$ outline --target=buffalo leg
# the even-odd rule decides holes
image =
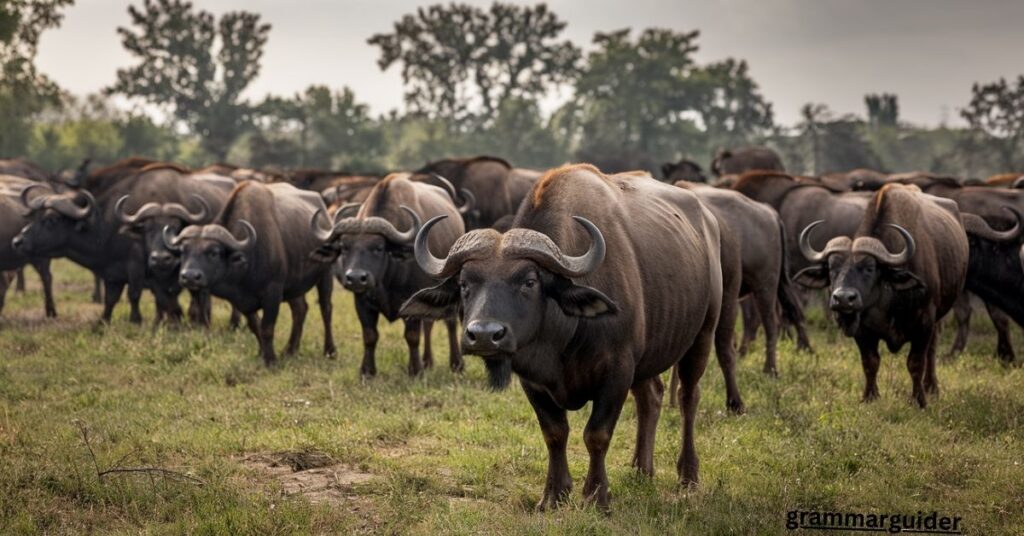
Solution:
[[[15,271],[16,278],[16,282],[15,291],[19,293],[24,293],[26,290],[26,284],[24,271],[24,267],[20,267]]]
[[[423,345],[422,358],[424,369],[429,369],[433,367],[434,362],[432,348],[432,332],[434,323],[432,320],[422,319],[421,321],[421,325],[423,340]]]
[[[589,454],[588,472],[584,482],[583,493],[585,501],[593,501],[601,510],[607,510],[609,506],[609,485],[606,470],[606,455],[621,411],[629,392],[629,386],[613,383],[603,387],[593,402],[592,411],[583,433],[584,442]],[[621,375],[612,374],[615,382],[620,381]]]
[[[420,356],[419,348],[420,338],[422,327],[422,320],[410,318],[404,320],[404,336],[408,346],[409,357],[408,368],[408,374],[411,376],[419,376],[423,371],[423,363]]]
[[[111,322],[113,310],[120,298],[125,286],[124,282],[116,282],[104,281],[104,290],[103,294],[104,302],[104,308],[101,317],[101,322],[107,323]]]
[[[333,336],[332,324],[333,312],[332,292],[334,283],[330,273],[328,271],[317,285],[318,302],[323,325],[324,334],[323,351],[324,355],[329,358],[334,358],[337,352]]]
[[[986,302],[985,305],[989,315],[997,332],[997,355],[999,359],[1006,363],[1013,363],[1015,360],[1015,353],[1012,344],[1010,333],[1010,320],[1006,313],[1000,309]]]
[[[142,320],[140,305],[140,301],[144,286],[135,282],[129,281],[128,286],[128,297],[130,308],[129,322],[135,324],[141,324]]]
[[[274,337],[277,318],[280,308],[281,303],[280,298],[280,292],[269,293],[277,298],[269,298],[264,300],[259,328],[259,337],[261,349],[261,354],[265,365],[269,367],[274,365],[277,360],[274,345]]]
[[[4,271],[0,271],[0,312],[2,312],[4,307],[7,292],[14,277],[13,272]]]
[[[541,511],[554,508],[568,497],[573,485],[567,461],[566,450],[568,436],[570,431],[566,411],[562,408],[542,389],[536,389],[523,382],[523,389],[537,417],[548,452],[548,466],[545,486],[542,498],[535,507]]]
[[[964,290],[960,295],[954,304],[953,310],[956,327],[956,332],[954,341],[946,358],[955,358],[965,350],[969,333],[970,321],[972,313],[970,294]]]
[[[231,308],[231,313],[229,323],[229,329],[233,330],[237,330],[240,326],[242,314],[232,305]],[[212,299],[211,301],[211,319],[212,317]]]
[[[664,386],[659,376],[655,376],[635,385],[631,388],[637,408],[637,439],[632,464],[638,471],[647,476],[654,476],[654,465],[653,460],[656,429],[661,410]]]
[[[190,291],[190,302],[188,310],[188,316],[189,320],[192,324],[206,327],[210,327],[212,311],[212,299],[209,290],[200,290],[198,291]]]
[[[855,338],[861,357],[863,370],[865,375],[865,385],[862,397],[862,402],[870,402],[879,398],[879,393],[877,385],[877,375],[880,363],[880,356],[878,352],[878,338],[870,336],[863,335]]]
[[[156,318],[154,321],[154,327],[157,325],[166,317],[169,322],[175,324],[180,324],[183,317],[183,312],[177,299],[177,294],[166,289],[157,287],[152,289],[154,297],[156,312]]]
[[[39,275],[41,280],[44,294],[44,307],[46,317],[53,318],[57,317],[57,313],[53,293],[52,281],[53,282],[49,259],[32,260],[32,265]]]
[[[697,410],[700,398],[700,390],[699,381],[706,368],[712,342],[712,333],[703,330],[698,336],[676,367],[681,387],[679,398],[680,411],[682,418],[682,442],[680,454],[677,461],[677,471],[680,483],[685,486],[695,485],[698,481],[699,460],[696,452],[695,441],[695,425]]]
[[[357,315],[361,325],[364,350],[363,360],[360,368],[360,372],[363,377],[371,377],[376,375],[375,352],[375,348],[379,337],[377,327],[379,312],[365,304],[363,300],[357,296],[355,302]]]
[[[733,343],[738,302],[733,298],[723,297],[722,308],[716,330],[714,343],[716,356],[725,381],[726,393],[726,404],[728,412],[735,414],[742,414],[746,410],[740,394],[736,380],[735,371],[736,358]],[[771,374],[768,370],[764,372]]]
[[[912,397],[920,408],[925,408],[927,403],[924,386],[924,379],[926,372],[928,358],[927,357],[929,343],[932,337],[931,334],[921,334],[911,341],[911,346],[907,358],[906,365],[911,378],[912,392]]]
[[[743,324],[743,330],[737,354],[741,357],[745,356],[749,350],[749,346],[756,338],[761,319],[758,315],[759,312],[754,303],[753,299],[748,297],[740,302]]]
[[[939,394],[939,388],[936,373],[936,365],[935,352],[938,336],[938,330],[931,330],[927,351],[925,355],[926,361],[923,382],[925,393],[935,395]]]
[[[300,296],[288,301],[292,314],[292,326],[289,338],[285,350],[285,355],[294,355],[298,350],[302,335],[305,320],[308,310],[308,304],[304,296]]]
[[[776,313],[777,301],[776,294],[773,289],[762,289],[754,293],[752,297],[757,307],[765,332],[766,358],[763,370],[764,373],[773,376],[778,376],[777,361],[777,344],[779,336],[779,319]]]
[[[92,302],[98,304],[103,303],[104,299],[103,292],[103,285],[101,285],[101,278],[97,275],[94,274],[94,287],[92,297]]]
[[[457,329],[457,319],[454,317],[449,317],[444,320],[448,336],[449,352],[449,364],[450,368],[453,372],[462,373],[464,366],[459,341]]]

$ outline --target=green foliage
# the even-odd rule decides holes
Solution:
[[[464,4],[434,5],[418,9],[415,15],[407,15],[394,24],[394,32],[375,34],[367,42],[380,48],[379,66],[385,71],[396,63],[401,63],[403,81],[406,87],[405,101],[413,113],[431,118],[442,118],[459,124],[474,119],[485,122],[494,116],[503,101],[512,98],[539,98],[553,86],[570,80],[575,73],[580,55],[579,49],[569,41],[556,41],[566,25],[542,3],[532,7],[496,2],[487,10]]]
[[[867,108],[868,118],[868,123],[874,127],[890,127],[897,126],[899,117],[898,100],[896,94],[871,94],[865,95],[865,103]]]
[[[168,107],[175,119],[201,138],[204,150],[218,158],[223,158],[234,140],[250,126],[252,107],[240,95],[259,72],[260,62],[271,25],[260,23],[259,15],[246,12],[231,12],[224,14],[217,23],[209,12],[193,9],[192,3],[181,0],[144,0],[142,9],[130,5],[129,14],[136,29],[118,27],[123,46],[139,61],[135,66],[118,70],[116,83],[105,91],[140,98],[155,105]]]
[[[62,19],[61,8],[71,4],[73,0],[6,0],[0,4],[0,155],[23,155],[31,136],[31,118],[46,107],[55,104],[61,96],[58,87],[48,78],[37,70],[34,63],[40,36],[47,29],[59,26]]]
[[[1024,160],[1022,142],[1024,138],[1024,74],[1017,77],[1015,83],[1009,83],[1003,78],[988,84],[974,84],[972,88],[972,97],[970,102],[961,112],[961,116],[970,124],[971,128],[984,135],[988,143],[995,151],[1004,172],[1012,172],[1024,170]]]
[[[357,102],[354,92],[347,86],[337,93],[324,86],[310,86],[304,92],[288,99],[273,96],[260,105],[261,129],[249,138],[250,154],[249,165],[258,166],[275,165],[287,167],[308,167],[326,169],[365,169],[373,166],[382,157],[382,135],[379,127],[370,116],[367,105]]]

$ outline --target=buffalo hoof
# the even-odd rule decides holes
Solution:
[[[727,408],[727,412],[732,415],[742,415],[746,413],[745,405],[741,399],[733,399],[729,398],[726,403]]]
[[[372,378],[376,376],[377,372],[375,368],[362,367],[360,370],[360,375],[362,379],[368,379]]]
[[[464,363],[460,360],[456,361],[451,361],[449,365],[452,372],[461,374],[464,370]]]
[[[863,395],[861,401],[863,403],[871,403],[879,398],[879,394],[876,388],[871,390],[866,390]]]
[[[544,512],[556,509],[561,505],[565,503],[571,493],[572,487],[571,479],[567,482],[560,486],[547,486],[541,499],[535,506],[535,510],[539,512]]]
[[[780,377],[776,367],[770,365],[766,365],[763,369],[763,373],[768,376],[775,378]]]
[[[58,316],[56,310],[47,309],[45,315],[48,318],[57,318]]]
[[[337,358],[337,352],[336,347],[332,346],[324,348],[324,356],[328,359],[332,360]]]

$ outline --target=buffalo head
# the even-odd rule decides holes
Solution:
[[[373,216],[361,218],[348,215],[358,211],[358,203],[342,206],[335,214],[333,228],[323,228],[318,225],[322,212],[315,213],[311,223],[317,236],[324,245],[314,253],[316,257],[330,259],[332,255],[323,253],[331,250],[336,257],[335,276],[347,290],[357,294],[361,294],[377,287],[378,282],[382,281],[392,262],[403,262],[412,260],[412,243],[420,226],[419,216],[410,208],[404,205],[400,208],[411,217],[411,226],[405,231],[400,231],[387,219]]]
[[[176,235],[170,227],[164,227],[162,234],[163,246],[181,257],[179,281],[182,286],[191,290],[209,288],[230,280],[246,271],[253,263],[251,256],[257,241],[257,232],[247,220],[237,220],[245,233],[245,237],[241,239],[237,238],[224,226],[213,224],[189,226]]]
[[[814,228],[824,222],[820,220],[809,224],[800,234],[799,244],[802,254],[814,264],[797,273],[794,278],[798,283],[811,288],[823,288],[828,286],[830,290],[830,309],[836,314],[840,326],[849,337],[857,332],[862,312],[892,299],[894,293],[922,288],[924,284],[920,278],[906,268],[916,249],[914,238],[906,229],[892,223],[887,226],[900,234],[905,244],[904,249],[897,253],[890,252],[879,238],[868,236],[853,238],[842,236],[831,239],[822,251],[815,250],[809,241]]]
[[[402,316],[442,318],[462,309],[464,328],[462,347],[465,352],[486,357],[506,358],[535,340],[546,327],[558,322],[558,317],[594,317],[617,312],[617,305],[607,296],[594,288],[574,284],[570,278],[586,275],[599,267],[605,257],[605,241],[599,229],[586,218],[573,217],[590,235],[591,245],[587,252],[577,257],[567,255],[546,235],[533,230],[516,228],[503,233],[490,229],[473,230],[459,238],[444,259],[437,258],[427,248],[430,228],[446,216],[438,216],[427,222],[417,235],[414,247],[417,263],[427,274],[444,281],[438,286],[422,290],[411,297],[402,307]]]
[[[73,190],[59,194],[55,194],[42,184],[33,184],[24,189],[21,194],[21,201],[28,210],[30,221],[12,240],[12,246],[23,254],[33,256],[51,256],[75,241],[82,240],[82,234],[92,229],[97,214],[96,201],[87,190]],[[46,190],[36,194],[37,190]]]
[[[211,213],[208,203],[197,194],[190,197],[198,209],[195,213],[180,203],[146,203],[133,213],[127,211],[126,206],[129,196],[120,197],[115,206],[115,213],[122,224],[121,233],[141,240],[144,244],[149,268],[159,272],[170,272],[176,270],[179,260],[174,250],[167,248],[163,238],[164,229],[168,229],[172,235],[177,235],[184,226],[204,223]]]

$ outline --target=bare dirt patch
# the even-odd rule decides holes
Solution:
[[[276,481],[285,495],[301,495],[314,504],[326,504],[339,505],[348,502],[354,502],[355,496],[353,492],[356,486],[378,480],[379,476],[340,463],[329,455],[313,450],[287,451],[267,454],[257,453],[244,456],[240,461],[242,465],[262,476]]]

